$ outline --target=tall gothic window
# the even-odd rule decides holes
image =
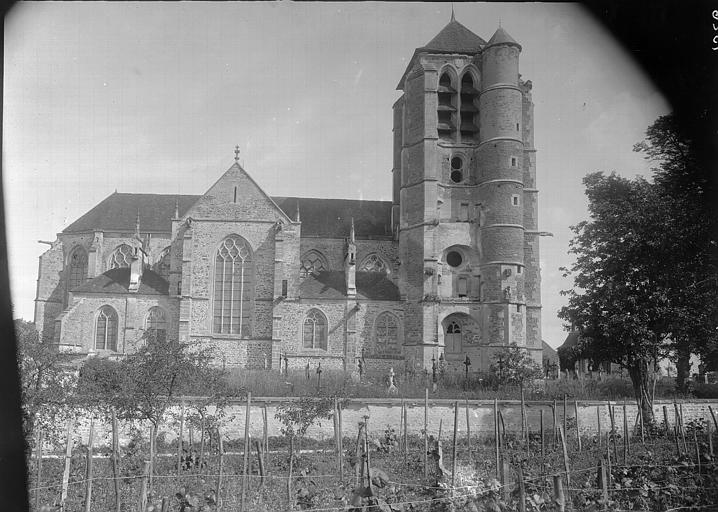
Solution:
[[[448,353],[456,353],[461,351],[462,345],[462,329],[461,324],[455,321],[451,321],[447,327],[445,335],[445,351]]]
[[[325,316],[318,310],[314,309],[310,311],[305,319],[303,326],[303,348],[317,348],[327,350],[327,321]]]
[[[130,267],[130,264],[134,255],[134,250],[129,245],[123,244],[116,248],[110,257],[108,266],[110,269],[119,268],[123,268]]]
[[[359,270],[363,271],[374,272],[379,272],[387,274],[389,273],[389,269],[387,264],[381,257],[376,254],[371,254],[365,258],[360,266]]]
[[[375,353],[382,354],[398,353],[399,349],[399,329],[397,320],[395,316],[387,312],[383,312],[377,317],[375,327]]]
[[[70,256],[69,265],[68,290],[70,290],[82,284],[86,280],[88,261],[87,255],[83,248],[77,247]]]
[[[146,331],[160,339],[164,339],[166,337],[167,327],[167,322],[164,310],[159,307],[152,307],[148,313],[146,321]]]
[[[96,323],[95,344],[95,349],[100,350],[108,350],[117,351],[118,321],[118,317],[116,311],[111,307],[106,305],[101,308],[98,315]]]
[[[328,269],[328,265],[322,254],[314,250],[310,250],[301,257],[300,274],[301,279],[310,275],[315,274]]]
[[[247,242],[241,237],[234,235],[224,239],[216,255],[215,265],[213,327],[213,332],[223,334],[237,334],[243,337],[251,336],[252,301],[254,293],[254,268],[251,248]]]

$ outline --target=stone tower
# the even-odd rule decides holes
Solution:
[[[415,367],[431,367],[431,359],[443,356],[449,366],[462,364],[469,355],[474,370],[487,370],[494,353],[509,343],[528,347],[539,362],[541,357],[539,256],[531,84],[520,79],[519,68],[520,45],[500,27],[488,43],[451,17],[450,23],[424,47],[417,48],[397,88],[404,92],[394,106],[393,196],[392,223],[399,242],[401,296],[405,301],[405,354]]]

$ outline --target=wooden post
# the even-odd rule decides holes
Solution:
[[[169,512],[169,500],[166,496],[162,498],[161,511],[162,512]]]
[[[374,496],[374,493],[372,481],[370,461],[370,453],[368,445],[368,417],[365,421],[365,431],[366,435],[364,437],[364,452],[366,463],[366,473],[368,482],[369,496]]]
[[[251,392],[248,392],[247,397],[245,419],[244,446],[243,468],[242,485],[240,507],[240,512],[244,512],[245,508],[245,502],[247,486],[247,474],[250,448],[249,441],[250,412],[251,404]]]
[[[425,388],[424,414],[424,453],[423,457],[424,471],[424,478],[426,479],[428,476],[428,466],[427,464],[428,446],[428,388]]]
[[[613,405],[607,404],[609,411],[611,427],[611,431],[610,432],[613,443],[613,454],[614,460],[618,461],[617,452],[617,444],[615,434],[616,434],[615,419],[614,410]]]
[[[607,484],[610,488],[612,475],[611,464],[611,454],[609,436],[607,432],[606,437],[606,450],[607,472]]]
[[[544,411],[543,409],[544,408],[540,409],[540,425],[541,447],[541,456],[544,457],[545,455],[545,451],[544,430]]]
[[[457,440],[458,430],[459,412],[459,408],[458,401],[455,401],[454,406],[454,418],[452,446],[452,480],[451,478],[452,493],[455,485],[455,480],[457,464]]]
[[[680,435],[680,430],[682,426],[681,423],[681,419],[678,407],[678,404],[674,401],[673,406],[674,404],[674,423],[676,427],[676,433]]]
[[[577,433],[576,432],[577,438],[577,447],[579,452],[583,451],[582,450],[582,446],[580,429],[579,414],[578,409],[577,402],[578,401],[574,400],[574,405],[575,417]]]
[[[711,458],[712,459],[714,455],[713,440],[712,431],[711,420],[707,418],[707,439],[708,441],[709,451]]]
[[[564,465],[566,476],[568,486],[570,487],[571,483],[570,470],[566,444],[565,435],[562,427],[559,427],[559,434],[562,446]]]
[[[363,423],[360,422],[359,425],[355,448],[355,488],[360,485],[360,472],[363,471],[363,460],[361,455],[361,451],[363,448],[363,443],[361,442],[363,429]]]
[[[685,425],[683,419],[683,413],[682,402],[679,407],[680,407],[680,412],[679,416],[680,422],[680,428],[681,436],[683,444],[684,451],[687,455],[688,452],[686,440],[685,435]]]
[[[565,512],[565,500],[563,488],[562,480],[560,475],[554,475],[553,478],[554,496],[554,500],[557,505],[560,512]]]
[[[557,414],[558,416],[557,409],[557,400],[554,398],[552,410],[553,415],[552,419],[553,423],[552,426],[554,433],[554,439],[553,443],[554,449],[558,444],[558,427]]]
[[[506,429],[504,420],[503,415],[501,411],[499,411],[499,419],[501,427],[500,445],[503,449],[506,443]]]
[[[204,465],[203,463],[204,461],[205,439],[206,430],[205,423],[205,417],[203,413],[200,422],[200,450],[198,463],[200,470],[200,474],[202,474]]]
[[[566,441],[565,435],[566,436],[567,434],[567,396],[568,395],[564,394],[563,401],[563,427],[564,441]]]
[[[139,512],[145,512],[147,507],[148,491],[149,481],[149,477],[151,470],[151,465],[150,461],[144,461],[143,476],[141,486],[139,506]]]
[[[335,396],[333,403],[333,411],[332,416],[333,424],[333,428],[335,447],[335,453],[337,468],[340,472],[341,468],[338,433],[338,412],[337,399]]]
[[[528,442],[528,436],[526,430],[527,430],[526,426],[525,403],[525,399],[523,385],[520,385],[520,391],[521,423],[521,435],[523,441]]]
[[[500,479],[502,495],[505,501],[509,500],[511,492],[511,473],[510,466],[507,460],[502,456],[500,464],[501,469],[500,474]]]
[[[287,483],[287,493],[289,505],[289,509],[292,510],[294,507],[294,499],[292,491],[292,474],[293,470],[294,448],[294,438],[293,434],[290,438],[290,443],[289,447],[290,455],[288,476]]]
[[[35,484],[37,488],[35,491],[35,511],[40,511],[40,488],[42,485],[42,478],[43,436],[42,428],[37,423],[35,427],[37,432],[36,443],[35,450],[36,448],[36,475]]]
[[[408,447],[408,437],[407,435],[408,431],[408,427],[407,422],[408,412],[406,406],[406,404],[402,402],[403,426],[403,444],[404,454],[403,452],[404,460],[404,467],[408,466],[407,465]]]
[[[498,402],[496,398],[494,400],[494,429],[495,439],[494,437],[495,445],[495,455],[496,473],[496,477],[499,478],[500,472],[500,459],[499,436],[498,413]]]
[[[185,409],[185,405],[182,401],[180,411],[180,424],[178,440],[177,457],[177,472],[179,476],[181,474],[182,464],[181,460],[182,456],[183,448],[184,431]]]
[[[630,448],[629,433],[627,417],[627,407],[624,399],[623,408],[623,420],[624,442],[624,451],[623,455],[624,463],[625,465],[627,462],[628,456],[630,452]]]
[[[260,487],[264,485],[265,479],[264,464],[262,451],[261,444],[259,440],[254,440],[257,458],[260,477]]]
[[[700,476],[701,472],[700,450],[695,427],[693,431],[694,442],[696,455],[696,461],[698,468],[698,473]]]
[[[599,486],[601,490],[602,495],[603,507],[604,511],[607,507],[608,497],[608,485],[606,471],[606,467],[604,463],[603,457],[599,457],[599,469],[597,477]]]
[[[94,418],[91,418],[88,436],[88,438],[86,468],[86,473],[85,508],[85,512],[91,512],[92,492],[93,470],[93,446],[94,424]]]
[[[641,397],[638,411],[639,423],[642,444],[645,445],[645,433],[644,429],[643,410],[643,397]]]
[[[524,477],[523,470],[523,466],[521,463],[518,468],[519,488],[519,512],[526,512],[526,497]]]
[[[597,420],[597,430],[598,446],[600,449],[602,440],[601,427],[600,406],[596,406]]]
[[[470,466],[471,464],[472,456],[471,437],[470,420],[469,401],[466,397],[466,408],[465,406],[466,414],[466,429],[467,427],[466,436],[467,452]]]
[[[269,450],[268,441],[268,412],[267,405],[265,402],[262,409],[263,423],[263,433],[262,448],[263,452],[268,454]]]
[[[156,427],[154,423],[150,427],[150,437],[149,448],[150,450],[149,459],[148,484],[148,489],[151,490],[153,485],[153,475],[154,471],[155,451]]]
[[[221,499],[222,481],[223,477],[224,461],[224,450],[222,436],[218,427],[217,431],[219,454],[219,463],[217,481],[217,488],[216,492],[217,496],[217,510],[219,511],[222,503]]]
[[[337,411],[338,415],[338,432],[339,440],[340,474],[340,482],[343,483],[344,473],[343,458],[344,454],[343,449],[343,438],[342,415],[342,407],[339,402]]]
[[[718,432],[718,420],[716,417],[716,415],[711,406],[709,404],[708,408],[713,420],[715,428]]]
[[[121,500],[118,462],[119,452],[119,446],[118,423],[115,409],[113,407],[111,411],[112,429],[112,452],[111,456],[112,470],[115,498],[115,512],[121,512]]]
[[[438,441],[441,441],[442,437],[443,419],[444,418],[440,418],[440,423],[438,433]]]
[[[72,431],[73,419],[72,417],[68,419],[67,425],[66,444],[66,449],[64,465],[60,503],[60,511],[63,512],[68,490],[72,450]]]

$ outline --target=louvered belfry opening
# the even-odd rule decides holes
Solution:
[[[474,81],[470,73],[465,73],[461,80],[460,101],[460,112],[461,122],[460,126],[461,138],[464,141],[472,141],[478,137],[478,128],[476,120],[478,109],[476,105],[479,93],[475,86]]]
[[[438,117],[438,122],[437,129],[439,138],[446,140],[455,140],[456,136],[456,125],[455,121],[456,105],[456,89],[452,87],[450,75],[445,71],[440,77],[438,91],[438,105],[437,109]]]

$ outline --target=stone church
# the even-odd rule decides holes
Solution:
[[[234,162],[203,195],[174,195],[113,193],[58,234],[57,239],[40,258],[34,321],[43,338],[79,355],[119,356],[137,349],[147,331],[154,330],[187,343],[213,346],[222,365],[247,368],[316,367],[353,370],[362,356],[369,367],[423,368],[442,356],[447,365],[460,368],[468,355],[472,371],[487,371],[494,353],[510,343],[525,347],[541,362],[541,309],[537,199],[531,82],[522,80],[519,70],[520,45],[501,27],[487,42],[451,17],[451,21],[426,45],[416,49],[398,84],[401,95],[393,107],[392,201],[269,196],[240,165],[236,150]]]

